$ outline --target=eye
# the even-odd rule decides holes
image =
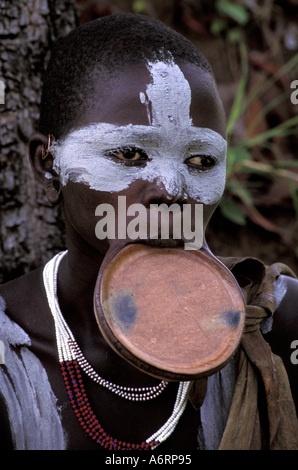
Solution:
[[[147,155],[142,149],[131,147],[127,147],[123,148],[110,150],[106,153],[108,155],[106,156],[111,156],[127,162],[142,162],[147,160],[148,159]]]
[[[205,171],[209,170],[214,167],[216,163],[215,159],[212,157],[204,155],[193,155],[186,160],[185,163],[189,164],[191,167],[195,168],[200,171]]]

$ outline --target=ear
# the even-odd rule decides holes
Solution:
[[[47,198],[52,205],[55,205],[59,203],[61,198],[61,185],[59,177],[53,168],[53,156],[49,151],[47,154],[48,142],[48,137],[40,133],[36,133],[31,138],[29,142],[29,159],[33,170],[37,178],[44,188]]]

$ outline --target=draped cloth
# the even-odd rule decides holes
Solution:
[[[255,258],[219,258],[230,270],[238,281],[243,294],[246,306],[245,310],[246,314],[245,326],[239,347],[236,354],[237,362],[237,375],[235,389],[227,421],[220,444],[219,450],[298,450],[298,421],[286,370],[280,357],[272,353],[271,348],[264,338],[260,330],[260,326],[263,321],[273,316],[276,306],[274,291],[275,280],[282,274],[295,278],[295,274],[287,267],[279,262],[268,267]],[[193,389],[194,394],[201,394],[199,398],[202,402],[202,391],[207,389],[203,379],[200,386],[198,382]]]

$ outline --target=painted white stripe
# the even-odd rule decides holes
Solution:
[[[140,100],[147,108],[149,126],[137,125],[118,126],[106,123],[94,123],[70,133],[64,141],[55,143],[52,150],[55,157],[54,168],[59,173],[63,186],[69,180],[87,185],[91,188],[99,191],[116,192],[126,189],[130,184],[139,179],[152,182],[156,179],[158,183],[163,183],[168,193],[174,196],[187,192],[193,199],[206,204],[216,203],[223,194],[225,183],[226,152],[227,148],[225,139],[212,129],[193,127],[190,115],[191,93],[189,84],[179,67],[173,63],[156,62],[147,64],[153,81],[147,85],[146,93],[140,93]],[[108,150],[130,146],[141,148],[147,153],[149,160],[145,166],[127,166],[106,156]],[[216,159],[216,164],[212,169],[202,172],[189,168],[184,161],[192,155],[208,155]]]

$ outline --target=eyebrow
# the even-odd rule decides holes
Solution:
[[[134,125],[130,124],[126,126],[117,126],[113,124],[103,123],[95,123],[75,131],[71,132],[61,144],[75,143],[80,144],[100,144],[101,147],[109,147],[115,143],[114,147],[117,148],[121,145],[132,145],[133,141],[144,143],[156,143],[165,136],[163,129],[157,126]],[[186,145],[187,147],[196,146],[210,146],[223,150],[226,148],[226,141],[219,133],[208,128],[201,128],[193,126],[187,128],[182,130],[187,138],[188,142]]]
[[[115,139],[129,142],[135,140],[144,141],[152,141],[160,139],[160,130],[151,126],[137,125],[117,126],[113,124],[103,123],[96,123],[98,124],[93,124],[72,132],[61,143],[61,145],[70,143],[87,144],[99,143],[103,146],[108,145]]]

